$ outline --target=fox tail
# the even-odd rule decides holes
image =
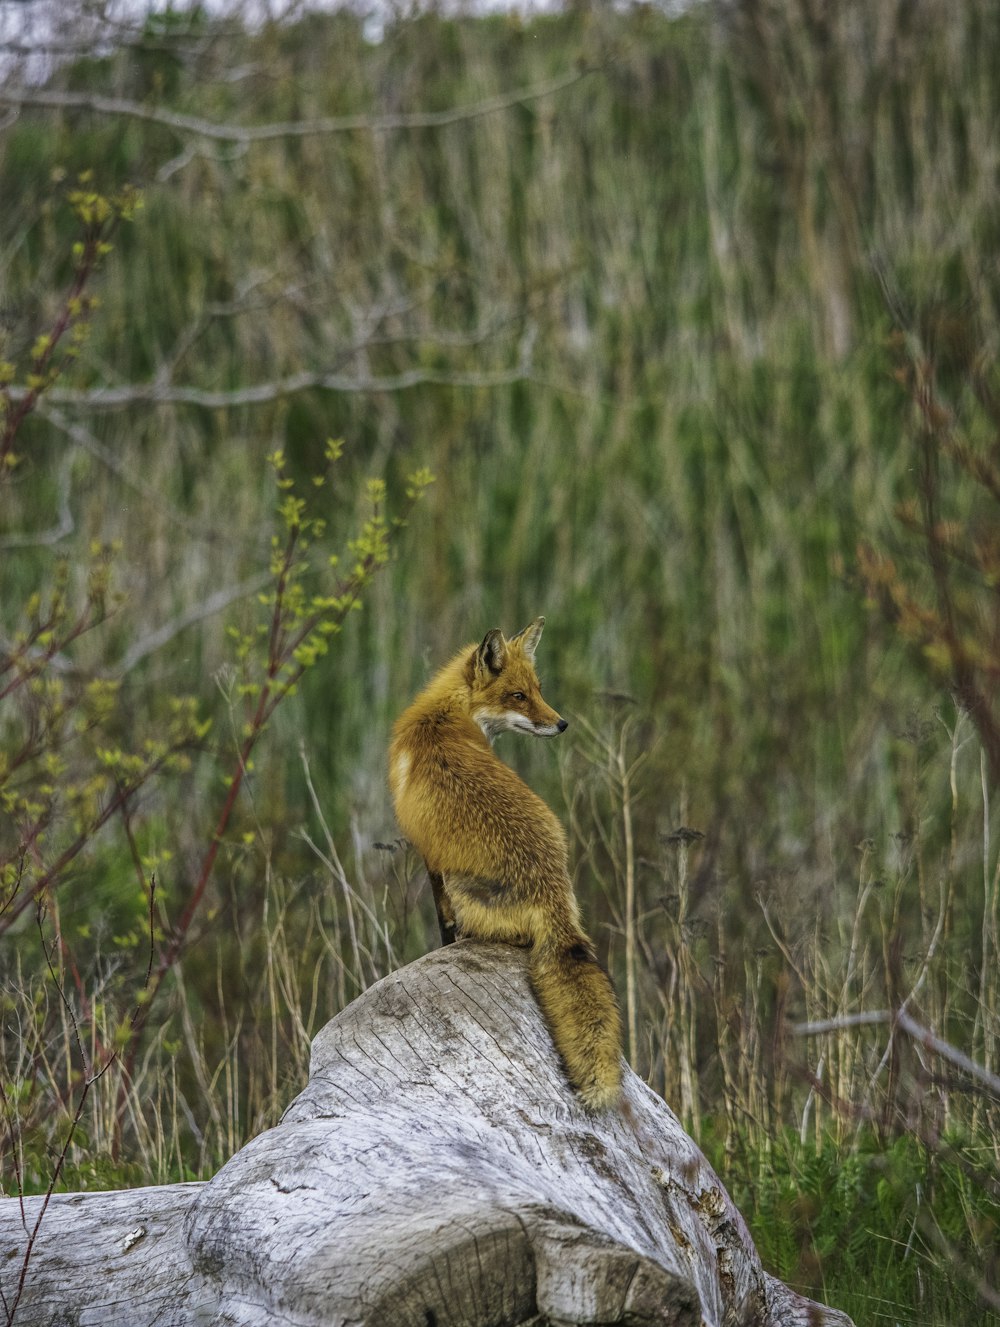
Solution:
[[[621,1046],[622,1038],[621,1021],[616,997],[610,978],[598,962],[589,941],[583,935],[537,939],[531,951],[529,973],[533,991],[547,1023],[569,1079],[585,1106],[594,1111],[610,1110],[620,1101],[622,1074]]]

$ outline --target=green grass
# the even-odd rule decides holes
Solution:
[[[858,1322],[996,1324],[997,1314],[986,1309],[975,1293],[979,1277],[994,1275],[1000,1210],[996,1196],[969,1174],[982,1162],[981,1151],[967,1140],[949,1140],[943,1152],[923,1147],[913,1138],[901,1137],[888,1144],[866,1132],[844,1144],[826,1136],[819,1148],[786,1131],[763,1152],[741,1147],[730,1157],[710,1147],[709,1152],[747,1220],[766,1268],[793,1287],[849,1313]]]

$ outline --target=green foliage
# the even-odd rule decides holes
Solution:
[[[13,449],[14,439],[43,393],[51,389],[81,352],[87,338],[93,313],[100,301],[86,290],[95,272],[112,249],[110,239],[121,221],[131,221],[141,206],[141,195],[129,185],[109,197],[90,189],[90,172],[83,172],[78,179],[81,187],[68,191],[67,202],[78,223],[79,238],[72,244],[73,276],[50,328],[35,335],[24,356],[23,385],[17,386],[17,364],[0,356],[0,484],[4,483],[22,459]],[[0,338],[0,353],[6,348]]]
[[[969,1139],[951,1139],[933,1149],[906,1135],[887,1146],[867,1131],[845,1144],[825,1136],[819,1148],[801,1143],[795,1132],[784,1132],[761,1151],[747,1138],[735,1154],[724,1154],[715,1135],[710,1133],[706,1149],[747,1221],[766,1268],[786,1282],[846,1310],[857,1322],[944,1323],[993,1324],[997,1319],[977,1302],[974,1285],[1000,1246],[1000,1210],[994,1177],[979,1147]]]
[[[70,567],[64,560],[55,563],[51,584],[29,598],[9,646],[0,653],[0,701],[3,707],[3,744],[0,750],[0,804],[5,812],[0,837],[0,935],[11,929],[29,908],[42,903],[49,893],[62,885],[109,820],[121,813],[153,777],[186,771],[189,750],[203,741],[209,724],[199,720],[194,698],[169,697],[155,716],[157,727],[146,736],[121,734],[116,716],[120,685],[116,679],[89,675],[71,664],[72,645],[85,633],[97,630],[120,599],[111,586],[115,550],[94,546],[80,605],[71,602]]]
[[[280,496],[276,514],[284,535],[272,535],[270,573],[274,587],[256,597],[267,612],[251,633],[228,627],[244,675],[237,694],[249,704],[243,737],[254,738],[283,698],[293,693],[303,675],[327,653],[329,638],[339,633],[347,614],[362,607],[361,594],[372,579],[389,561],[392,532],[405,526],[408,512],[435,480],[425,466],[406,478],[404,511],[389,521],[385,513],[386,483],[377,477],[367,480],[363,518],[357,535],[348,541],[349,571],[329,586],[317,588],[312,545],[322,543],[326,530],[326,518],[309,513],[309,499],[296,494],[295,481],[286,475],[284,453],[279,450],[269,456]],[[324,455],[330,466],[341,458],[344,443],[328,439]],[[326,555],[327,577],[341,565],[341,554]],[[312,476],[312,490],[322,489],[329,476],[319,474]]]
[[[191,888],[156,892],[156,871],[170,868],[173,852],[157,848],[139,800],[153,782],[176,783],[192,769],[192,753],[204,751],[211,727],[193,696],[151,694],[146,699],[145,734],[121,731],[122,680],[75,657],[76,644],[126,608],[127,598],[113,587],[122,546],[91,543],[85,575],[74,585],[69,558],[55,559],[46,584],[29,595],[0,646],[0,934],[18,938],[16,996],[4,996],[0,1093],[4,1146],[0,1184],[15,1193],[136,1178],[137,1167],[119,1159],[122,1126],[150,1013],[165,979],[172,977],[204,899],[242,782],[254,770],[251,755],[276,709],[320,658],[372,580],[389,560],[391,537],[434,479],[425,467],[408,477],[402,514],[387,520],[385,481],[371,478],[358,534],[347,543],[351,570],[336,579],[337,554],[325,555],[325,576],[317,577],[313,554],[323,548],[326,524],[297,493],[280,451],[271,454],[279,497],[269,573],[272,588],[258,596],[268,615],[252,634],[230,628],[245,680],[238,690],[247,712],[216,819],[192,824],[205,840],[200,870]],[[28,417],[51,392],[81,338],[58,360],[53,356],[67,330],[83,328],[99,302],[84,291],[111,246],[104,239],[115,222],[133,217],[138,197],[128,188],[112,198],[83,187],[68,195],[85,237],[74,244],[75,282],[56,315],[52,331],[34,337],[26,388],[17,395],[12,364],[3,375],[5,480],[19,459],[12,448]],[[65,927],[61,899],[89,868],[94,886],[75,927]],[[103,1146],[89,1136],[83,1120],[91,1095],[104,1096],[112,1095],[92,1112],[102,1122]],[[328,464],[340,459],[342,443],[329,441],[325,453]],[[37,933],[34,956],[25,944],[32,915]],[[82,948],[91,950],[90,964],[77,963]],[[4,1307],[12,1318],[21,1290]],[[315,475],[311,487],[321,489],[326,476]]]

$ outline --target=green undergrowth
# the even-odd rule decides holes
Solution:
[[[990,1158],[983,1139],[945,1138],[934,1149],[906,1134],[886,1143],[867,1130],[840,1142],[829,1136],[803,1143],[795,1130],[762,1144],[743,1137],[726,1147],[714,1132],[702,1143],[747,1222],[766,1269],[799,1291],[848,1312],[858,1325],[891,1323],[909,1327],[996,1327],[1000,1320],[975,1294],[978,1280],[995,1281],[1000,1243],[1000,1191],[996,1158]]]

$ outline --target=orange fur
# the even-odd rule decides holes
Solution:
[[[448,917],[462,935],[532,947],[530,970],[533,988],[571,1081],[587,1106],[605,1110],[618,1102],[621,1082],[621,1025],[613,988],[582,928],[568,870],[566,838],[561,824],[546,804],[493,751],[490,738],[509,728],[548,737],[567,726],[542,697],[532,657],[545,619],[540,618],[508,641],[495,629],[477,646],[467,645],[433,679],[396,723],[390,750],[390,785],[400,827],[424,858],[430,873],[442,879],[442,932]]]

